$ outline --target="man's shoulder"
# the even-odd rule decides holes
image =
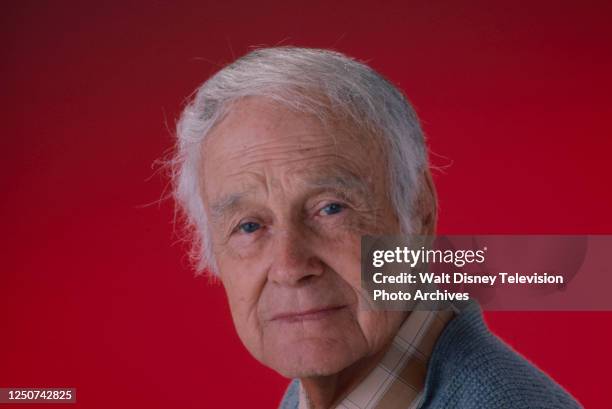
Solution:
[[[527,408],[580,408],[579,404],[566,391],[547,375],[490,332],[483,320],[481,308],[475,303],[470,303],[448,324],[438,340],[429,363],[422,408],[448,407]]]

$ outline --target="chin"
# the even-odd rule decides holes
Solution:
[[[351,348],[344,342],[327,338],[318,338],[316,339],[307,339],[291,342],[284,343],[275,353],[269,354],[263,363],[282,375],[288,378],[301,378],[332,375],[341,371],[355,362],[356,360]]]

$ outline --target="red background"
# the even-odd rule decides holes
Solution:
[[[217,3],[160,1],[130,2],[23,1],[3,6],[1,78],[2,102],[1,172],[3,228],[0,286],[0,386],[76,386],[78,406],[90,408],[190,408],[275,407],[287,381],[252,360],[235,335],[221,287],[193,275],[173,232],[171,201],[157,202],[167,183],[150,165],[172,146],[172,129],[186,97],[219,66],[246,52],[250,46],[285,44],[334,48],[369,62],[407,92],[423,121],[436,164],[445,169],[435,173],[440,199],[440,233],[612,233],[610,171],[612,116],[611,2],[473,2],[417,1],[355,6],[354,2],[263,3],[226,0]],[[612,358],[612,312],[508,313],[486,313],[491,328],[591,408],[604,407]]]

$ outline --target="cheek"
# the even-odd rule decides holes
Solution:
[[[257,304],[265,279],[266,266],[263,257],[254,260],[241,257],[235,253],[236,252],[228,246],[215,246],[214,251],[220,278],[225,288],[229,303],[233,314],[245,315],[243,313],[252,309]]]
[[[374,309],[361,286],[361,234],[367,234],[362,231],[346,230],[329,237],[327,243],[325,255],[329,261],[329,265],[347,285],[353,293],[352,297],[355,302],[353,309],[354,315],[370,351],[375,351],[390,342],[399,327],[407,315],[405,311],[382,311]]]
[[[218,265],[221,272],[221,280],[225,289],[234,325],[241,340],[253,355],[257,356],[258,352],[261,348],[261,325],[258,318],[257,311],[257,307],[265,280],[265,275],[258,273],[254,265],[244,265],[234,262],[230,263],[225,260],[218,260]]]
[[[361,290],[361,234],[349,229],[339,229],[329,233],[318,250],[324,262],[357,292]]]
[[[365,235],[375,235],[385,233],[398,233],[396,218],[388,211],[382,212],[373,207],[361,210],[352,209],[344,216],[336,219],[332,222],[327,222],[317,234],[320,241],[318,252],[327,264],[340,274],[350,284],[358,290],[361,290],[361,237]]]

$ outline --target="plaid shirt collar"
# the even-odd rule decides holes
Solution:
[[[426,375],[428,361],[436,341],[447,323],[455,315],[451,308],[438,311],[423,311],[415,309],[409,315],[400,328],[394,339],[390,348],[372,372],[335,407],[338,409],[408,409],[417,408],[421,401]],[[300,390],[299,409],[308,409],[303,389],[300,383]]]

